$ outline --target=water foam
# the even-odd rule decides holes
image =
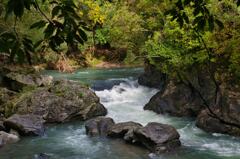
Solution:
[[[229,136],[216,134],[211,135],[206,133],[195,126],[195,122],[189,119],[183,118],[176,118],[164,115],[159,115],[154,113],[150,111],[144,111],[143,107],[149,100],[153,95],[157,93],[158,89],[153,89],[139,85],[136,80],[128,79],[120,79],[125,81],[115,86],[109,90],[96,91],[96,93],[100,98],[101,102],[105,105],[109,112],[108,116],[112,117],[116,122],[134,121],[140,123],[144,125],[150,122],[159,122],[175,126],[178,130],[181,136],[181,140],[184,146],[192,149],[214,153],[215,155],[222,156],[231,156],[240,155],[240,142],[239,138],[234,138]]]

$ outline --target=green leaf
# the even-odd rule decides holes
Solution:
[[[53,35],[56,28],[52,25],[54,24],[48,24],[47,28],[44,30],[44,32],[45,36],[44,34],[45,39],[47,39]]]
[[[87,39],[87,34],[80,28],[79,30],[78,28],[78,32],[81,37],[84,41],[87,41],[88,37]]]
[[[41,21],[36,22],[30,26],[30,29],[35,29],[35,28],[39,29],[45,27],[47,23],[47,22],[43,20],[39,20]]]
[[[34,48],[38,48],[43,42],[43,40],[41,40],[37,41],[34,45]]]
[[[58,15],[62,8],[60,7],[62,6],[55,6],[52,10],[52,18],[53,18]]]

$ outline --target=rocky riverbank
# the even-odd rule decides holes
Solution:
[[[86,86],[78,82],[66,80],[53,80],[53,77],[40,75],[34,72],[15,70],[10,70],[10,68],[2,68],[1,72],[0,103],[0,116],[1,114],[0,123],[0,145],[17,142],[21,136],[40,136],[44,135],[45,125],[49,123],[59,123],[68,122],[74,120],[84,121],[97,116],[103,116],[107,114],[106,108],[100,103],[99,99],[93,91]],[[17,131],[17,135],[12,133]]]
[[[192,83],[188,82],[183,82],[182,80],[170,78],[166,79],[161,76],[161,72],[156,70],[156,69],[152,64],[151,66],[147,65],[144,73],[139,79],[139,83],[148,86],[152,86],[156,88],[160,89],[160,91],[150,99],[150,101],[145,105],[144,110],[151,110],[159,114],[168,114],[173,116],[184,117],[195,117],[197,122],[196,121],[196,126],[208,132],[213,133],[220,133],[232,135],[236,136],[240,136],[240,127],[239,123],[240,119],[240,88],[237,84],[225,83],[220,83],[217,92],[215,83],[210,77],[203,73],[196,76],[194,74],[190,77],[188,77]],[[159,74],[159,77],[154,75]]]

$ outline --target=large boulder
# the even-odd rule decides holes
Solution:
[[[162,89],[165,85],[167,77],[167,75],[158,70],[154,65],[151,65],[147,60],[145,63],[145,67],[144,72],[143,74],[139,76],[138,81],[139,84],[142,85],[154,88]]]
[[[150,99],[150,100],[144,107],[145,110],[151,110],[159,114],[169,114],[175,116],[186,116],[195,117],[205,108],[203,100],[200,98],[199,94],[188,85],[185,84],[180,82],[170,81],[165,88],[165,89],[159,92]],[[212,87],[210,87],[209,86],[209,90],[204,91],[200,90],[200,91],[204,92],[204,97],[207,101],[211,101],[214,89],[210,89]]]
[[[134,131],[140,128],[142,128],[142,125],[138,123],[132,122],[124,122],[122,123],[118,123],[112,126],[108,132],[108,136],[114,138],[122,138],[126,141],[130,143],[138,143],[138,141],[136,137],[135,136]]]
[[[54,79],[50,76],[41,75],[37,74],[23,74],[14,72],[10,72],[10,73],[4,75],[2,79],[2,85],[3,85],[9,89],[15,91],[21,91],[24,87],[29,86],[35,87],[42,86],[47,86],[51,84],[53,80]]]
[[[148,123],[145,127],[135,130],[134,134],[135,134],[138,140],[147,148],[151,151],[158,154],[165,152],[171,151],[179,147],[181,144],[180,139],[179,141],[180,136],[176,129],[173,127],[169,125],[159,123],[151,122],[153,123]]]
[[[212,114],[207,110],[203,110],[198,116],[196,122],[196,126],[202,129],[207,132],[212,133],[217,133],[228,134],[235,135],[236,133],[237,132],[233,130],[232,127],[222,123],[216,118],[210,115]],[[216,113],[216,110],[213,111]],[[239,134],[240,136],[240,132],[239,130]],[[223,117],[221,116],[220,116],[221,118]]]
[[[44,121],[41,116],[31,114],[25,115],[20,115],[16,114],[12,116],[4,121],[4,126],[5,126],[7,130],[11,130],[11,129],[15,130],[22,136],[42,136],[44,133]]]
[[[99,117],[92,119],[88,120],[85,124],[86,132],[87,135],[94,136],[106,136],[110,128],[115,124],[113,119],[108,117]]]
[[[8,104],[7,108],[11,109],[12,107],[13,111],[9,111],[13,114],[15,113],[22,114],[33,114],[41,116],[47,123],[55,123],[66,122],[74,119],[85,120],[98,116],[103,116],[107,114],[106,108],[101,104],[99,99],[94,92],[87,87],[82,84],[78,82],[71,81],[65,80],[61,80],[59,81],[54,81],[50,86],[37,88],[21,94],[21,96],[17,98],[14,102]]]
[[[20,140],[18,136],[4,132],[5,131],[0,131],[0,147],[4,146],[4,145],[18,142]]]
[[[204,110],[199,114],[197,118],[196,125],[207,132],[214,133],[220,133],[232,135],[236,136],[240,136],[240,87],[236,86],[237,87],[225,88],[227,87],[223,88],[221,86],[221,92],[222,96],[220,102],[221,106],[216,107],[212,107],[211,109],[214,113],[215,114],[210,113],[208,109]],[[222,121],[218,120],[219,117]]]

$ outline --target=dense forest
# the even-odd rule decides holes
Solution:
[[[72,73],[78,69],[89,68],[126,68],[130,70],[137,67],[144,67],[144,72],[138,79],[138,83],[157,91],[155,95],[150,93],[153,97],[143,105],[145,110],[151,110],[159,114],[168,115],[176,117],[187,117],[194,118],[197,127],[209,133],[221,133],[240,137],[240,101],[240,0],[0,0],[0,111],[0,121],[7,119],[5,125],[7,129],[13,127],[10,118],[13,114],[34,113],[35,108],[37,113],[41,112],[36,105],[48,105],[49,103],[42,104],[49,92],[54,94],[57,101],[64,101],[62,105],[57,104],[55,113],[52,109],[45,119],[47,123],[61,123],[80,116],[83,121],[96,116],[107,115],[107,110],[99,101],[98,97],[86,88],[70,82],[55,82],[47,87],[52,78],[35,75],[44,70],[56,70],[65,75],[64,71]],[[172,136],[160,146],[157,140],[146,142],[141,131],[129,135],[129,127],[137,129],[142,125],[127,123],[123,129],[127,127],[128,132],[123,139],[132,142],[139,141],[152,152],[159,153],[167,151],[180,145],[179,134],[169,127],[159,126],[170,131]],[[101,130],[91,130],[94,124],[101,127],[101,122],[113,125],[114,121],[100,118],[86,124],[87,135],[106,133]],[[78,114],[72,110],[81,105],[91,105]],[[109,136],[115,137],[122,133],[118,132],[120,128],[116,126]],[[19,134],[25,136],[31,134],[38,135],[42,132],[28,132],[24,131]],[[144,131],[149,131],[158,126],[150,123]],[[75,101],[70,107],[64,99]],[[120,88],[117,93],[121,94],[126,89]],[[5,100],[6,96],[12,99],[12,103]],[[88,94],[91,101],[87,99],[84,94]],[[1,87],[7,87],[8,91],[2,89]],[[59,113],[62,115],[57,116],[51,115]],[[75,100],[82,97],[81,102]],[[152,142],[157,145],[152,146]],[[71,111],[67,112],[71,107]]]
[[[238,1],[220,1],[216,0],[206,1],[203,0],[199,1],[188,0],[182,1],[163,1],[145,0],[141,1],[137,0],[129,1],[103,1],[99,0],[95,1],[88,0],[78,1],[30,1],[26,0],[18,1],[13,1],[2,0],[1,5],[1,37],[0,41],[2,54],[8,57],[11,62],[16,62],[34,64],[44,63],[50,61],[54,63],[63,55],[69,58],[76,55],[84,64],[84,60],[89,60],[89,56],[95,57],[100,60],[118,61],[127,63],[131,63],[139,58],[145,58],[156,64],[163,71],[167,73],[171,70],[178,71],[183,71],[188,69],[195,65],[203,67],[209,64],[216,68],[212,71],[228,73],[234,77],[239,71],[238,39],[239,25],[239,10],[237,6]]]

